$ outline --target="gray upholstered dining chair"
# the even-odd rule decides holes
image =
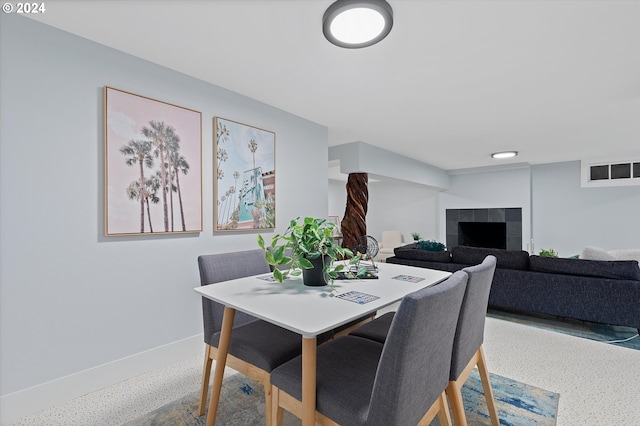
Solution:
[[[491,420],[493,426],[499,426],[499,418],[482,347],[486,314],[490,290],[496,265],[496,258],[488,255],[480,265],[467,267],[461,270],[469,275],[469,280],[467,286],[454,341],[449,383],[446,393],[450,401],[454,419],[456,426],[463,426],[467,424],[462,400],[461,389],[474,367],[478,368]],[[395,313],[390,312],[354,330],[351,335],[367,338],[379,342],[385,342],[392,321]]]
[[[265,395],[265,415],[267,424],[271,424],[271,387],[269,379],[270,372],[277,366],[301,353],[301,336],[297,334],[242,312],[236,312],[226,365],[252,378],[263,384]],[[201,285],[210,285],[220,282],[254,275],[271,273],[271,269],[265,259],[263,249],[198,256]],[[205,349],[205,355],[198,411],[198,415],[202,416],[206,409],[212,362],[217,358],[220,333],[224,309],[223,305],[202,297]],[[372,317],[364,317],[318,336],[317,340],[319,344],[327,341],[337,336],[345,334],[365,322],[370,321]]]
[[[447,385],[454,336],[461,304],[467,281],[467,273],[457,272],[439,285],[425,288],[404,297],[394,318],[384,344],[368,339],[349,335],[334,340],[318,347],[316,359],[316,422],[325,425],[379,425],[410,426],[428,424],[437,415],[442,425],[451,425],[444,391]],[[301,357],[297,357],[272,370],[271,376],[274,424],[282,425],[284,408],[301,418]]]
[[[462,305],[454,343],[449,382],[446,393],[450,402],[455,424],[459,426],[466,426],[467,423],[462,398],[461,389],[476,365],[480,376],[486,401],[493,426],[499,426],[499,419],[492,388],[482,346],[484,337],[484,329],[489,295],[497,261],[495,257],[490,255],[479,265],[469,267],[462,269],[468,274],[469,278],[464,300]]]
[[[301,353],[301,339],[300,335],[241,312],[236,312],[226,365],[262,383],[264,387],[265,399],[265,414],[267,426],[271,424],[271,387],[269,377],[272,370],[277,366],[293,358]],[[201,285],[214,285],[219,282],[263,273],[268,274],[271,270],[265,259],[263,249],[198,256]],[[217,358],[219,340],[224,309],[224,305],[202,297],[205,351],[198,415],[202,417],[206,408],[212,361]]]

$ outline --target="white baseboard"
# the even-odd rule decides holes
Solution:
[[[204,346],[203,334],[199,334],[136,354],[101,365],[6,395],[0,396],[0,424],[4,425],[16,421],[22,417],[27,416],[125,380],[203,352]]]

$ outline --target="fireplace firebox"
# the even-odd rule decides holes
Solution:
[[[480,209],[446,209],[446,244],[449,250],[458,245],[462,245],[491,248],[500,248],[510,250],[522,250],[522,208],[482,208]]]
[[[506,249],[506,222],[499,223],[487,222],[459,222],[458,243],[465,246],[491,248]]]

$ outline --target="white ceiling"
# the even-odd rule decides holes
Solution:
[[[448,170],[497,164],[488,154],[501,150],[518,150],[522,154],[511,162],[546,163],[596,157],[640,158],[640,1],[634,0],[510,0],[388,0],[394,11],[394,26],[390,35],[376,46],[357,50],[337,48],[322,37],[321,16],[333,0],[49,1],[45,13],[32,18],[266,103],[329,127],[329,146],[360,140]]]

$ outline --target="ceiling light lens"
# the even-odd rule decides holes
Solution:
[[[503,159],[510,158],[514,157],[518,155],[518,152],[514,151],[505,151],[503,152],[499,152],[491,154],[491,157],[495,159]]]
[[[393,25],[393,12],[390,5],[384,0],[336,0],[325,12],[323,18],[323,33],[330,42],[338,46],[346,48],[359,48],[371,46],[384,39],[390,32]]]
[[[354,8],[343,12],[336,16],[330,26],[330,31],[335,38],[345,43],[356,44],[367,42],[374,39],[381,34],[385,26],[385,22],[384,18],[378,11],[365,8]]]

